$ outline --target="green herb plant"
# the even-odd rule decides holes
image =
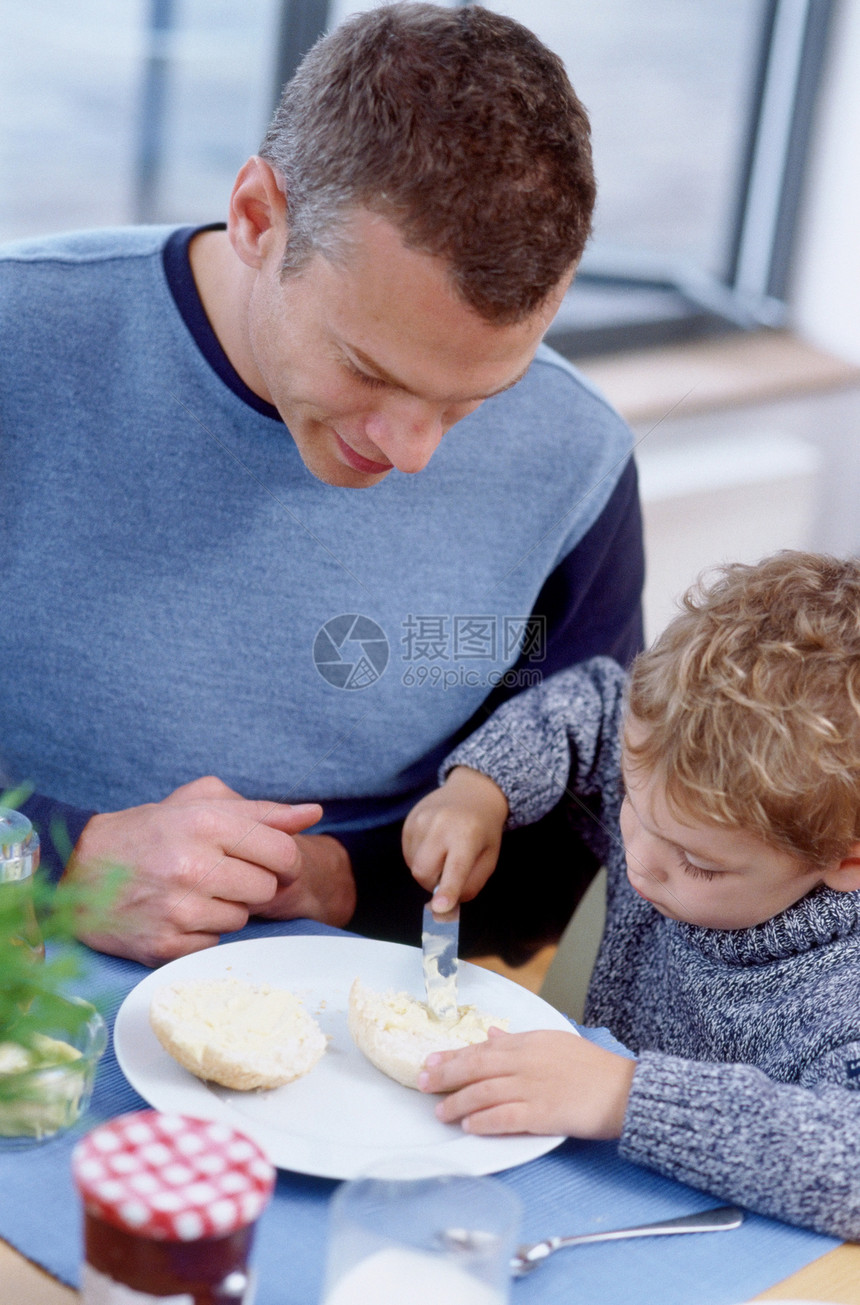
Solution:
[[[46,945],[46,959],[42,959],[22,930],[23,901],[21,892],[6,893],[7,888],[20,889],[18,884],[0,885],[0,1040],[29,1045],[48,1021],[56,1028],[64,1028],[68,997],[85,973],[85,951],[76,940],[76,932],[83,926],[96,927],[114,900],[125,875],[119,868],[110,868],[97,888],[82,890],[73,885],[54,887],[36,877],[30,889],[41,935]]]
[[[13,1131],[37,1135],[53,1131],[53,1113],[33,1124],[33,1111],[45,1108],[46,1098],[54,1108],[59,1090],[34,1083],[27,1070],[49,1068],[79,1056],[72,1045],[86,1015],[99,1002],[81,1006],[77,989],[86,975],[86,950],[76,941],[79,930],[99,927],[115,901],[128,872],[117,866],[106,866],[97,885],[49,884],[38,873],[30,880],[0,884],[0,1133],[6,1133],[10,1109],[17,1107],[28,1113],[21,1117],[13,1113]],[[51,835],[57,849],[72,851],[64,828],[52,828]],[[0,794],[0,806],[10,806],[24,794]],[[60,1095],[60,1107],[67,1112],[71,1107]],[[15,1072],[19,1061],[23,1072]]]

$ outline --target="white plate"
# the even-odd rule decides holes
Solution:
[[[452,1169],[487,1175],[522,1163],[548,1152],[564,1139],[523,1135],[491,1138],[465,1135],[458,1126],[441,1124],[432,1112],[437,1098],[400,1086],[372,1066],[352,1043],[347,1026],[348,991],[357,975],[369,988],[405,990],[423,999],[420,950],[403,945],[356,938],[317,935],[240,941],[207,949],[176,960],[145,977],[125,999],[115,1022],[114,1043],[119,1065],[132,1086],[156,1109],[226,1122],[256,1138],[275,1166],[330,1178],[351,1178],[379,1162],[403,1159],[405,1174],[411,1158],[421,1155]],[[172,982],[229,977],[287,988],[300,997],[330,1039],[326,1054],[308,1075],[273,1091],[241,1093],[202,1082],[180,1067],[161,1046],[149,1024],[149,1005],[156,991]],[[459,1000],[509,1021],[511,1032],[542,1028],[572,1031],[567,1019],[535,994],[487,969],[461,962]]]

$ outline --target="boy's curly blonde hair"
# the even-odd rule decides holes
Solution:
[[[649,651],[639,655],[632,669],[627,706],[635,719],[646,727],[634,746],[626,739],[628,758],[664,780],[667,801],[675,817],[746,830],[816,868],[840,859],[860,837],[860,561],[785,550],[755,565],[733,564],[703,578],[684,596],[682,609]]]

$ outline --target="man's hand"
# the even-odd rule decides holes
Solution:
[[[508,814],[508,803],[502,790],[487,776],[466,767],[454,767],[442,787],[429,794],[413,807],[404,824],[402,837],[403,853],[415,879],[430,892],[435,891],[433,910],[440,914],[453,909],[459,902],[473,899],[489,878],[497,863],[503,830]]]
[[[206,777],[181,786],[162,801],[92,817],[84,829],[66,869],[63,882],[97,883],[106,865],[122,866],[130,872],[103,930],[81,933],[81,940],[96,949],[154,965],[218,943],[221,934],[241,929],[251,915],[265,911],[293,888],[292,913],[287,902],[278,919],[316,907],[323,913],[330,904],[317,881],[324,859],[306,855],[293,836],[318,821],[323,813],[319,804],[288,805],[258,800],[246,800],[216,777]]]
[[[297,850],[297,858],[292,868],[292,881],[279,889],[267,905],[254,913],[259,916],[270,919],[309,918],[339,927],[347,925],[356,909],[356,887],[349,856],[343,845],[334,837],[322,834],[308,836],[297,835],[292,840]]]
[[[436,1116],[445,1123],[460,1121],[463,1130],[475,1134],[529,1133],[550,1135],[561,1134],[594,1140],[620,1137],[636,1062],[608,1051],[573,1033],[546,1031],[510,1034],[491,1028],[488,1041],[456,1051],[430,1054],[418,1082],[422,1092],[450,1094],[436,1106]]]

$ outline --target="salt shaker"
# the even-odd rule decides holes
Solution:
[[[5,908],[3,912],[10,931],[10,940],[29,950],[34,959],[44,959],[44,944],[36,916],[33,896],[33,877],[39,863],[40,848],[39,839],[28,819],[18,811],[0,807],[0,900]]]
[[[76,1146],[72,1159],[72,1173],[83,1203],[85,1254],[81,1287],[83,1305],[251,1305],[255,1285],[249,1259],[256,1221],[271,1196],[275,1177],[273,1167],[253,1140],[223,1124],[151,1111],[126,1114],[93,1130]]]

